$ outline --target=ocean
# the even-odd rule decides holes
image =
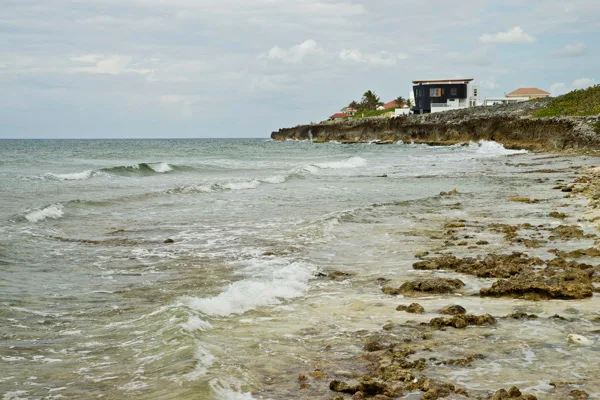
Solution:
[[[197,140],[0,140],[0,392],[4,399],[248,399],[331,398],[333,394],[314,387],[299,395],[297,375],[317,369],[360,370],[354,359],[362,350],[358,339],[401,317],[394,309],[399,300],[382,294],[378,278],[400,282],[417,274],[411,267],[416,252],[430,250],[445,222],[463,218],[485,225],[497,221],[559,224],[548,219],[546,211],[567,202],[563,209],[572,214],[586,206],[582,200],[568,199],[550,188],[554,180],[572,177],[572,167],[591,163],[584,157],[548,157],[505,148],[494,142],[471,143],[463,146],[440,147],[399,143],[393,145],[285,142],[262,139]],[[503,355],[468,372],[463,369],[445,370],[443,376],[467,387],[492,390],[514,381],[543,397],[551,388],[547,382],[568,368],[570,379],[597,379],[584,363],[597,361],[598,348],[590,354],[569,346],[564,338],[577,325],[553,325],[543,320],[521,329],[510,323],[493,331]],[[567,312],[573,303],[494,299],[465,296],[462,304],[487,312],[506,313],[522,305],[543,313]],[[481,229],[476,236],[489,241],[497,252],[509,249],[499,236]],[[471,350],[491,345],[462,333],[452,336]],[[543,198],[543,207],[505,201],[511,195]],[[490,281],[466,276],[467,291],[475,292]],[[593,300],[577,302],[578,313],[593,313],[598,305]],[[421,302],[428,308],[445,304],[446,299],[434,296]],[[546,249],[531,249],[531,253],[547,257]],[[328,279],[334,271],[347,279]],[[439,196],[454,189],[459,193],[453,196]]]

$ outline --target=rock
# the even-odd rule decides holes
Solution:
[[[567,272],[559,272],[554,275],[550,273],[544,274],[536,274],[528,272],[506,279],[500,279],[493,284],[490,288],[483,288],[479,291],[481,296],[502,297],[514,297],[525,298],[534,300],[541,299],[581,299],[593,296],[593,287],[590,280],[575,277],[575,274]]]
[[[342,272],[342,271],[337,270],[332,272],[327,275],[332,279],[336,280],[341,279],[345,279],[353,275],[351,274],[346,272]]]
[[[421,252],[415,253],[414,257],[416,258],[420,258],[425,257],[429,255],[429,252],[428,251],[425,251]]]
[[[518,311],[511,314],[509,314],[501,318],[510,318],[519,320],[522,319],[537,319],[538,317],[537,315],[533,314],[529,314],[522,312],[521,312]]]
[[[360,390],[360,383],[356,381],[349,381],[345,382],[336,380],[332,380],[329,385],[330,390],[337,392],[343,393],[354,394]]]
[[[453,189],[447,192],[444,191],[440,192],[440,196],[446,196],[457,195],[458,193],[456,189],[456,188]]]
[[[446,223],[444,227],[447,228],[461,228],[466,226],[464,222],[456,221],[454,222],[452,222]]]
[[[384,380],[388,382],[409,382],[414,379],[414,375],[410,370],[406,369],[401,366],[397,364],[392,364],[388,366],[380,367],[377,371],[377,376]]]
[[[416,303],[412,303],[408,306],[404,305],[400,305],[395,309],[398,311],[405,311],[411,313],[416,313],[420,314],[425,312],[425,310],[420,304]]]
[[[463,307],[459,305],[452,305],[443,308],[439,310],[440,315],[441,314],[452,315],[462,315],[466,314],[466,309]]]
[[[328,374],[318,369],[317,369],[311,373],[311,377],[316,380],[328,378]]]
[[[270,251],[267,251],[263,253],[263,256],[275,256],[276,254],[274,252]]]
[[[582,390],[574,389],[576,390],[571,390],[570,393],[571,397],[575,399],[585,399],[589,398],[589,394],[586,392]]]
[[[479,245],[488,245],[489,243],[488,241],[484,240],[479,240],[481,241],[477,241],[476,244]]]
[[[415,294],[419,293],[438,294],[451,293],[457,289],[464,287],[465,285],[462,281],[452,278],[427,278],[423,279],[417,279],[413,281],[406,282],[397,289],[389,287],[385,287],[381,290],[387,294],[395,295],[404,294]]]
[[[571,343],[581,346],[589,346],[593,344],[593,341],[581,335],[575,334],[568,334],[567,337],[568,342]]]
[[[165,245],[166,244],[171,244],[176,242],[172,239],[170,238],[166,238],[168,239],[164,240]]]
[[[565,240],[579,239],[588,238],[595,238],[595,235],[586,235],[582,229],[577,226],[560,225],[558,227],[551,229],[552,235],[549,240],[554,240],[558,239]]]
[[[368,343],[362,348],[366,351],[369,352],[379,351],[385,348],[384,347],[384,346],[379,343],[380,342],[373,341]]]
[[[516,400],[537,400],[536,396],[530,395],[523,395],[520,390],[516,387],[512,387],[509,391],[504,390],[506,389],[501,389],[494,393],[490,400],[507,400],[511,399]]]
[[[387,387],[386,383],[382,380],[378,378],[364,377],[360,382],[360,391],[365,394],[371,396],[382,394],[386,391]]]
[[[524,197],[518,196],[512,196],[508,198],[508,201],[515,202],[519,202],[531,204],[535,203],[539,203],[540,200],[533,198]]]
[[[562,213],[555,211],[549,214],[550,217],[558,219],[564,219],[568,216],[564,213]]]
[[[440,317],[435,318],[430,321],[429,325],[437,329],[440,329],[444,327],[453,327],[459,329],[463,329],[470,325],[480,326],[487,325],[493,325],[497,323],[494,317],[488,314],[477,316],[469,314],[465,315],[456,315],[450,318]]]

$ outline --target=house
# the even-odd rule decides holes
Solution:
[[[520,88],[506,95],[507,98],[513,98],[517,97],[531,99],[548,97],[552,94],[543,90],[535,88]]]
[[[354,115],[358,110],[358,109],[351,107],[347,106],[342,109],[341,112],[346,114],[349,115]]]
[[[331,120],[346,118],[347,116],[347,114],[342,112],[338,112],[340,113],[336,113],[331,116],[330,119],[333,119]]]
[[[490,106],[498,104],[505,104],[522,102],[527,101],[530,99],[527,97],[486,97],[483,103],[483,105],[488,106]]]
[[[412,109],[413,112],[418,114],[439,112],[456,109],[463,109],[479,105],[479,87],[472,84],[473,78],[468,79],[451,79],[421,80],[413,81],[414,103]]]

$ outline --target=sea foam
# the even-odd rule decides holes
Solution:
[[[64,216],[63,208],[62,204],[54,204],[44,208],[32,211],[30,211],[25,214],[25,218],[29,221],[35,223],[48,219],[58,219]]]
[[[216,296],[207,298],[191,297],[183,297],[181,300],[183,304],[206,315],[219,316],[227,316],[233,314],[241,314],[258,307],[279,304],[285,299],[290,299],[302,296],[307,291],[309,281],[316,271],[316,267],[310,264],[302,262],[297,262],[284,266],[257,260],[255,264],[246,268],[246,273],[251,273],[250,277],[230,284],[223,292]]]
[[[504,145],[493,141],[482,140],[478,142],[470,142],[469,148],[475,150],[477,154],[486,157],[490,157],[506,155],[517,154],[524,154],[529,152],[526,150],[513,150],[505,149]]]

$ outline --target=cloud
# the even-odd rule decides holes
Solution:
[[[590,86],[594,83],[595,79],[585,78],[580,78],[573,81],[572,86],[577,89],[581,89],[586,88]]]
[[[586,45],[583,43],[577,43],[572,45],[568,44],[561,49],[552,53],[553,56],[566,58],[573,57],[577,57],[585,55],[587,51]]]
[[[551,95],[555,97],[563,94],[567,92],[567,88],[565,83],[561,82],[556,82],[551,85],[550,90]]]
[[[409,55],[405,53],[394,54],[387,51],[381,51],[377,53],[363,53],[357,49],[344,49],[340,51],[339,57],[341,60],[367,64],[374,66],[392,66],[397,65],[398,61],[409,59]]]
[[[108,56],[91,54],[75,57],[71,57],[71,61],[88,64],[94,64],[90,66],[73,68],[69,71],[75,72],[79,72],[95,74],[118,75],[124,73],[132,73],[144,75],[153,72],[149,69],[143,69],[127,68],[130,64],[133,57],[114,55]]]
[[[490,44],[521,44],[532,43],[536,41],[535,37],[527,34],[521,27],[517,26],[512,28],[505,32],[501,32],[494,34],[484,34],[479,38],[480,42]]]
[[[323,55],[324,53],[323,49],[319,47],[315,40],[307,40],[302,43],[286,49],[278,46],[272,47],[267,54],[269,59],[281,61],[285,63],[290,63],[294,64],[302,62],[309,57]]]
[[[490,79],[485,80],[485,79],[480,81],[480,84],[481,88],[491,91],[500,87],[500,85],[495,81],[497,80],[493,77],[488,78]]]

